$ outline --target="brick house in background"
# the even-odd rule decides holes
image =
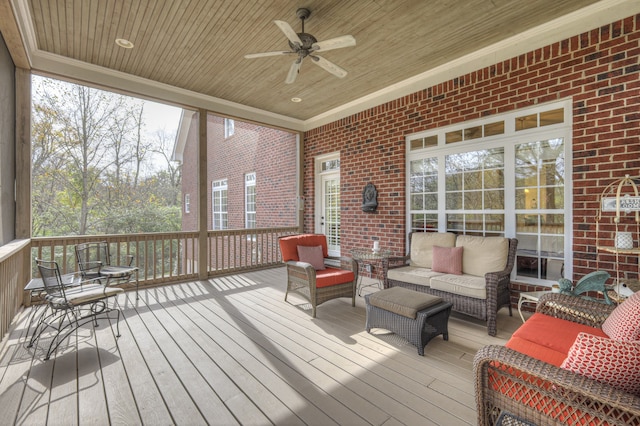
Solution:
[[[297,134],[208,114],[207,119],[207,229],[211,230],[289,227],[297,226]],[[198,205],[202,200],[198,199],[197,175],[198,165],[198,114],[185,110],[182,116],[173,155],[174,159],[182,163],[182,194],[183,200],[182,231],[194,231],[198,229]],[[217,247],[222,254],[228,251],[231,244],[227,238],[223,247]],[[191,258],[191,252],[187,249],[187,256]]]

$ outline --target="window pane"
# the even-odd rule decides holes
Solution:
[[[540,126],[544,126],[549,125],[563,123],[564,121],[564,108],[554,110],[542,112],[540,114]]]
[[[491,191],[484,191],[484,204],[483,209],[501,210],[505,209],[504,208],[504,190],[495,190]]]
[[[464,178],[464,190],[477,190],[483,188],[482,176],[482,172],[478,171],[479,172],[475,172],[465,173]]]
[[[561,257],[564,250],[564,236],[541,236],[541,252],[542,256],[547,257]]]
[[[423,192],[424,190],[424,179],[420,176],[416,177],[411,177],[410,180],[410,192],[413,193]]]
[[[564,235],[564,222],[565,216],[562,214],[544,214],[540,216],[541,230],[543,233],[550,234],[555,234]]]
[[[483,193],[480,191],[476,191],[470,192],[464,191],[464,210],[480,210],[483,208],[482,203],[482,197]]]
[[[456,130],[458,131],[447,132],[445,135],[445,143],[450,144],[448,143],[453,143],[462,141],[463,137],[462,130]]]
[[[515,125],[516,131],[528,129],[537,127],[537,114],[525,115],[527,116],[517,117],[515,120]]]
[[[413,150],[421,149],[423,146],[423,139],[421,138],[417,139],[414,139],[410,141],[410,149]]]
[[[475,126],[477,127],[473,127],[465,129],[464,130],[464,139],[467,140],[479,138],[483,137],[482,132],[482,126]]]
[[[490,215],[485,215],[486,226],[487,231],[491,231],[503,233],[504,231],[504,215],[500,214],[492,214]]]
[[[479,214],[468,214],[466,215],[465,216],[465,229],[466,231],[473,230],[482,230],[483,228],[483,215]]]
[[[437,210],[438,206],[438,200],[437,193],[435,194],[426,194],[424,197],[425,204],[424,207],[425,210]]]
[[[420,194],[416,194],[418,195],[411,195],[411,205],[410,209],[413,210],[423,210],[424,208],[424,195]]]
[[[504,174],[503,170],[486,170],[484,173],[484,188],[504,188]]]
[[[540,188],[540,209],[564,209],[564,187],[551,187],[549,188]]]
[[[485,137],[490,136],[499,135],[504,133],[504,121],[499,121],[501,122],[491,123],[484,126],[484,135]]]
[[[447,217],[447,230],[450,231],[462,231],[464,228],[464,222],[463,215],[459,214],[448,214]]]
[[[446,191],[454,191],[461,190],[462,188],[462,174],[447,174],[445,179]]]
[[[447,193],[446,202],[446,209],[449,210],[458,210],[462,209],[462,193],[460,192],[449,192]]]
[[[411,214],[412,231],[437,230],[438,227],[437,222],[437,214]]]
[[[525,188],[523,189],[516,189],[516,209],[522,210],[525,209],[538,209],[537,196],[537,188]]]

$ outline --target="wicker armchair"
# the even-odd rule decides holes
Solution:
[[[298,293],[310,302],[312,307],[312,317],[316,318],[316,309],[318,305],[335,298],[348,297],[352,298],[352,306],[355,306],[356,286],[358,275],[358,268],[357,263],[353,258],[328,256],[328,248],[325,235],[319,234],[304,234],[282,237],[278,240],[283,260],[286,264],[287,270],[287,288],[285,296],[285,302],[290,292]],[[301,261],[296,250],[298,246],[312,247],[317,246],[322,246],[323,261],[326,265],[326,269],[316,270],[310,263]]]
[[[619,390],[608,385],[533,358],[502,346],[486,346],[477,353],[474,360],[475,389],[478,418],[478,425],[494,425],[502,412],[506,412],[537,425],[561,425],[572,424],[607,425],[640,424],[640,397]],[[547,294],[540,299],[537,312],[586,325],[599,327],[613,310],[614,306],[563,294]]]

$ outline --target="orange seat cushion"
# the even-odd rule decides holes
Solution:
[[[506,345],[506,346],[537,359],[559,366],[562,363],[550,362],[550,360],[557,360],[557,354],[564,354],[565,358],[579,333],[582,332],[602,337],[609,337],[599,328],[592,327],[552,317],[541,313],[534,313],[520,328],[513,333],[512,338]],[[526,352],[528,350],[532,351],[532,353]],[[548,359],[540,358],[541,356]]]
[[[338,269],[329,267],[323,270],[316,271],[316,287],[319,288],[325,287],[352,282],[355,280],[355,276],[353,272],[349,270]]]
[[[504,345],[507,347],[523,354],[525,354],[539,360],[559,367],[567,357],[567,353],[560,352],[522,338],[517,337],[513,337]]]
[[[303,234],[299,235],[294,235],[280,238],[279,242],[283,262],[292,261],[299,261],[297,246],[322,246],[323,254],[324,258],[328,257],[328,248],[325,234]]]

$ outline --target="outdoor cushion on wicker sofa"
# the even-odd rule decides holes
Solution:
[[[505,346],[486,346],[477,353],[474,362],[475,386],[479,425],[492,425],[503,410],[535,424],[567,425],[599,425],[640,424],[640,396],[624,389],[638,389],[640,381],[640,355],[636,349],[639,342],[629,341],[627,352],[617,358],[614,351],[625,346],[625,342],[609,339],[601,326],[614,310],[612,306],[573,296],[550,293],[540,299],[536,313],[516,332]],[[636,295],[635,306],[640,310],[640,295]],[[611,373],[615,375],[607,381],[606,375]],[[605,349],[593,348],[598,343]]]
[[[453,304],[453,310],[487,321],[488,333],[495,336],[497,331],[495,322],[497,310],[504,306],[508,306],[511,314],[509,288],[510,274],[514,263],[517,240],[500,237],[488,237],[461,235],[446,233],[429,232],[409,234],[410,246],[409,254],[403,258],[390,258],[385,283],[386,287],[400,286],[438,296]],[[451,249],[455,247],[463,250],[458,269],[450,265],[451,259],[444,260],[447,264],[437,265],[438,258],[433,255],[443,248]],[[461,274],[438,272],[459,269]]]

